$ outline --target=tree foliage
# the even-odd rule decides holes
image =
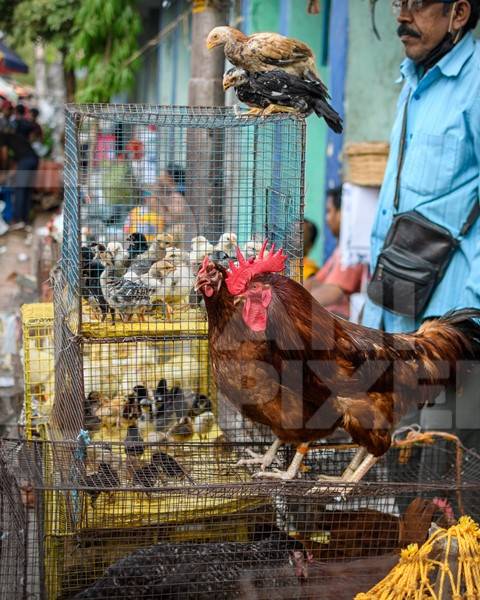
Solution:
[[[136,65],[130,60],[138,45],[138,37],[141,27],[140,17],[135,7],[135,0],[82,0],[80,7],[76,14],[74,23],[77,29],[77,34],[73,40],[70,59],[74,65],[86,68],[86,77],[82,89],[77,96],[80,102],[108,102],[112,95],[131,88]]]
[[[108,102],[113,95],[129,88],[133,82],[135,66],[130,60],[138,45],[138,37],[141,27],[141,20],[136,8],[136,0],[0,0],[0,28],[4,31],[16,42],[23,43],[27,40],[35,42],[39,40],[56,47],[66,59],[67,66],[72,71],[82,68],[85,72],[84,84],[77,93],[77,100],[92,102]]]

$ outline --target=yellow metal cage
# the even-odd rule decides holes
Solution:
[[[54,366],[54,312],[52,303],[23,304],[21,312],[23,335],[24,373],[25,390],[24,395],[25,432],[27,439],[32,440],[33,431],[39,424],[47,422],[53,405],[55,385]]]

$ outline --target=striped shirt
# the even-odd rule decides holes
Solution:
[[[405,83],[399,98],[396,117],[391,136],[391,149],[372,233],[372,273],[394,215],[393,203],[399,147],[405,103],[410,92],[407,117],[406,145],[401,179],[399,212],[416,210],[432,221],[446,227],[457,237],[474,203],[479,201],[480,127],[480,48],[470,31],[458,44],[420,79],[413,61],[407,58],[401,65],[402,79]],[[439,283],[423,315],[417,320],[397,315],[368,301],[364,310],[363,324],[377,328],[381,327],[390,332],[413,331],[425,317],[441,315],[452,309],[466,307],[480,308],[480,219],[478,219],[455,253],[443,278]]]

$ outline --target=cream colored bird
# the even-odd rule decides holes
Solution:
[[[221,235],[217,244],[215,245],[214,250],[217,252],[221,252],[225,253],[229,257],[234,258],[236,255],[236,249],[238,245],[238,240],[236,234],[231,232],[226,232]]]
[[[178,267],[184,265],[189,266],[189,252],[180,249],[174,246],[166,248],[165,260],[169,262]]]
[[[205,257],[211,255],[214,249],[212,245],[205,236],[197,236],[191,240],[191,250],[189,254],[190,264],[191,268],[196,271],[202,262]]]
[[[279,34],[267,32],[254,34],[247,36],[237,29],[225,25],[212,29],[207,38],[206,43],[208,50],[223,45],[225,56],[230,63],[251,73],[270,71],[280,69],[302,78],[316,81],[320,80],[316,66],[313,52],[306,44],[293,38],[289,38]]]

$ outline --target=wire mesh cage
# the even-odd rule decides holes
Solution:
[[[207,334],[183,332],[166,336],[145,336],[121,338],[112,337],[100,338],[74,335],[70,328],[62,297],[65,292],[65,277],[62,269],[57,271],[55,286],[55,367],[56,389],[50,425],[51,436],[55,439],[75,438],[82,429],[88,430],[93,440],[121,441],[136,435],[141,441],[203,442],[224,436],[231,441],[273,440],[268,429],[249,422],[216,391],[211,369]]]
[[[258,254],[264,239],[283,247],[288,257],[287,274],[300,280],[302,263],[303,177],[305,127],[303,120],[287,116],[276,116],[266,119],[238,117],[232,109],[125,105],[71,105],[66,108],[65,225],[62,261],[67,278],[64,299],[72,332],[98,337],[144,335],[184,331],[205,333],[206,323],[199,297],[193,290],[195,274],[206,255],[226,265],[235,258],[237,245],[247,257]]]
[[[21,309],[23,338],[24,374],[24,410],[25,432],[27,439],[31,439],[35,428],[40,424],[47,422],[53,405],[55,385],[54,360],[54,322],[53,305],[49,303],[39,303],[35,304],[24,304]]]
[[[126,444],[90,442],[84,435],[73,441],[23,443],[4,441],[0,453],[4,462],[21,465],[34,489],[42,592],[44,598],[154,598],[161,599],[248,598],[332,598],[350,600],[358,592],[369,590],[397,563],[399,550],[415,542],[420,544],[426,541],[432,521],[444,527],[466,513],[478,519],[480,456],[441,440],[390,451],[361,484],[340,491],[338,485],[318,484],[318,472],[338,474],[349,461],[355,448],[344,446],[316,447],[311,453],[302,479],[286,483],[268,483],[253,479],[249,467],[234,465],[245,449],[236,443],[222,448],[217,444],[191,445],[145,444],[135,452]]]
[[[19,485],[4,459],[0,456],[0,598],[4,600],[15,598],[23,598],[26,590],[27,558],[27,520],[24,506],[22,502]]]

